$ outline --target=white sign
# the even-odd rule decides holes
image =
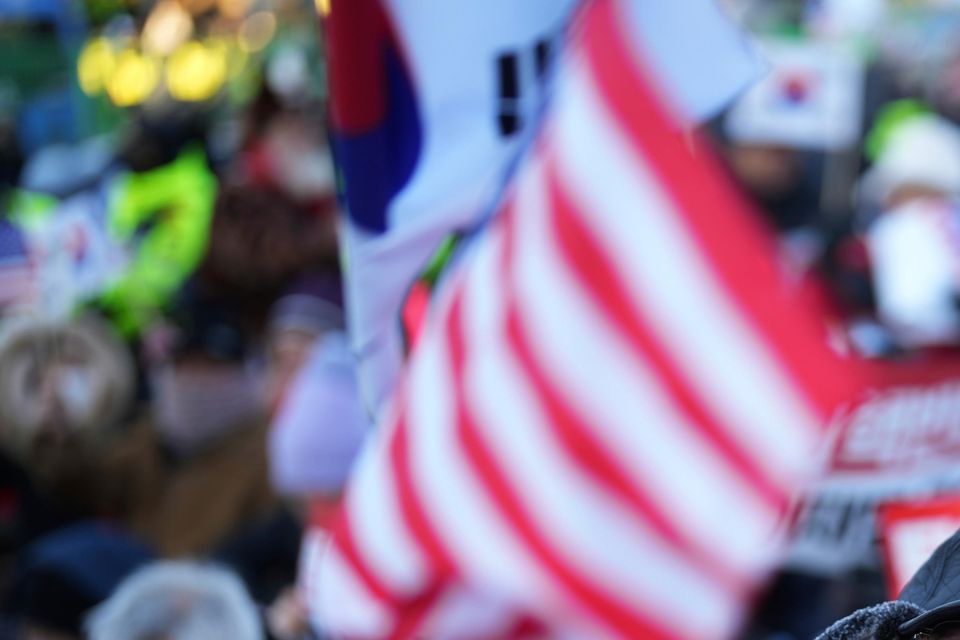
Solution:
[[[767,41],[762,48],[771,65],[769,73],[737,102],[727,116],[726,127],[728,135],[737,142],[778,145],[807,149],[841,150],[853,147],[859,140],[862,117],[864,75],[861,63],[849,49],[835,44],[808,42]]]
[[[939,546],[955,534],[960,526],[960,498],[953,497],[945,499],[928,501],[913,501],[883,504],[879,511],[881,539],[884,547],[890,597],[896,598],[914,575],[936,550]]]
[[[42,220],[26,225],[25,231],[31,255],[38,268],[39,309],[46,315],[53,317],[67,317],[80,303],[97,296],[124,270],[129,261],[128,252],[110,237],[106,227],[105,216],[106,207],[101,194],[94,190],[75,195],[59,204],[56,210]]]
[[[891,365],[879,375],[892,374],[892,379],[880,384],[861,402],[837,418],[824,477],[803,500],[794,522],[794,541],[789,558],[790,566],[823,573],[839,573],[856,567],[876,566],[880,559],[877,543],[876,513],[880,504],[892,501],[913,501],[960,493],[960,363],[921,364],[897,372],[898,367]]]

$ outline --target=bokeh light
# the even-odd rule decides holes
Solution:
[[[145,55],[135,49],[129,48],[120,53],[117,57],[114,71],[106,85],[107,94],[115,105],[121,107],[128,107],[140,104],[146,100],[156,89],[159,83],[160,75],[160,61],[153,56]]]
[[[165,79],[170,94],[179,101],[194,102],[210,99],[220,90],[227,78],[228,66],[226,45],[219,41],[211,41],[207,43],[191,41],[178,48],[167,60]]]
[[[94,96],[102,93],[113,74],[117,63],[116,54],[112,45],[108,39],[101,37],[90,40],[82,50],[78,60],[78,80],[82,91],[88,95]]]
[[[194,29],[193,21],[190,15],[177,0],[162,0],[154,8],[147,20],[143,29],[142,42],[144,51],[152,54],[165,56],[170,54],[190,37]]]
[[[276,33],[276,17],[271,13],[263,11],[252,14],[246,18],[241,26],[238,36],[241,48],[250,54],[263,50],[270,42]]]

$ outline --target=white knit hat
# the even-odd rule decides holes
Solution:
[[[922,186],[938,190],[949,196],[960,196],[960,129],[942,117],[930,114],[912,118],[898,127],[890,136],[876,163],[864,177],[860,187],[863,196],[876,202],[882,202],[898,188],[908,185]]]

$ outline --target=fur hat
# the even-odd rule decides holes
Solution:
[[[5,444],[15,452],[25,453],[41,438],[80,437],[86,440],[115,425],[129,408],[134,389],[134,367],[130,353],[106,324],[92,317],[63,321],[24,317],[6,321],[0,333],[0,433]]]

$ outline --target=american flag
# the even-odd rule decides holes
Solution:
[[[812,471],[829,413],[855,390],[856,376],[826,348],[814,309],[790,296],[776,269],[772,243],[703,150],[696,152],[650,87],[616,0],[588,2],[568,42],[550,115],[503,204],[503,210],[443,288],[389,415],[357,465],[333,543],[322,564],[312,607],[318,624],[347,638],[506,638],[513,637],[711,639],[733,636],[753,596],[779,555],[775,534],[800,484]]]
[[[6,220],[0,220],[0,308],[29,303],[35,294],[36,281],[34,267],[30,257],[29,249],[23,233],[20,229]]]

